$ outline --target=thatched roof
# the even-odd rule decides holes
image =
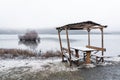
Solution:
[[[106,28],[108,26],[104,26],[102,25],[91,21],[87,21],[85,22],[75,23],[66,25],[61,27],[58,27],[55,29],[59,30],[63,30],[67,29],[72,30],[81,30],[94,29]]]

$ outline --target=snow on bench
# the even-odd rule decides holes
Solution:
[[[76,57],[73,55],[71,55],[71,60],[74,61],[80,60],[80,58]],[[64,56],[67,58],[69,58],[69,53],[64,53]]]
[[[110,58],[112,56],[107,56],[101,55],[93,54],[90,56],[94,56],[100,58]]]

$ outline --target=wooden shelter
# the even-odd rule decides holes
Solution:
[[[69,39],[68,30],[86,30],[88,33],[88,45],[85,47],[89,49],[84,49],[83,52],[85,52],[87,54],[86,59],[86,63],[90,63],[90,58],[89,58],[91,54],[90,55],[91,51],[96,50],[97,51],[101,51],[101,55],[103,56],[104,55],[104,51],[106,51],[106,49],[104,47],[104,42],[103,29],[107,27],[107,26],[102,25],[91,21],[85,21],[87,22],[83,22],[71,24],[65,25],[61,27],[57,27],[56,29],[58,30],[58,33],[60,45],[61,51],[62,61],[64,61],[64,57],[67,55],[68,56],[68,60],[70,63],[70,65],[72,65],[72,61],[74,61],[73,58],[76,60],[79,60],[79,54],[78,53],[79,49],[75,48],[75,53],[76,53],[74,58],[72,55],[72,53]],[[91,43],[90,38],[90,31],[94,29],[99,29],[101,32],[101,47],[91,46],[90,41]],[[61,35],[60,35],[62,30],[65,30],[66,32],[67,46],[67,48],[63,48],[61,37]],[[104,61],[104,57],[101,57],[101,61],[103,62]],[[63,54],[66,52],[68,54]],[[97,55],[96,58],[99,58]]]

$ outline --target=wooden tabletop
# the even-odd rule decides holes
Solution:
[[[94,49],[84,47],[80,47],[74,46],[75,47],[71,47],[71,49],[74,49],[82,51],[97,51]]]

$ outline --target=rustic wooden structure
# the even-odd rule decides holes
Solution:
[[[40,39],[38,36],[38,33],[35,31],[30,31],[26,32],[24,35],[20,35],[18,36],[20,41],[25,41],[23,42],[28,41],[34,41],[34,42],[38,41],[39,43]]]
[[[91,52],[94,50],[96,50],[96,52],[99,51],[101,51],[102,55],[102,57],[96,56],[96,60],[97,62],[99,57],[101,61],[104,62],[104,56],[103,58],[104,52],[105,51],[107,50],[104,48],[104,42],[103,29],[107,27],[107,26],[102,25],[91,21],[85,21],[87,22],[82,22],[78,23],[70,24],[60,27],[55,28],[58,30],[58,34],[59,38],[60,46],[61,51],[62,61],[64,61],[64,57],[67,56],[68,58],[69,63],[70,61],[70,67],[72,65],[72,61],[76,61],[79,60],[79,56],[78,52],[79,50],[84,51],[82,52],[86,54],[86,59],[85,57],[86,63],[87,64],[89,64],[91,62],[90,59]],[[71,51],[71,48],[69,39],[68,30],[87,30],[88,34],[88,45],[86,47],[87,49],[72,48],[74,49],[76,54],[75,53],[75,57],[72,56],[73,51]],[[90,41],[91,43],[90,38],[90,31],[93,29],[99,29],[101,32],[101,47],[91,46]],[[65,30],[66,32],[67,45],[67,49],[65,48],[63,48],[61,37],[60,33],[61,33],[62,30]],[[66,53],[68,54],[65,54]]]

